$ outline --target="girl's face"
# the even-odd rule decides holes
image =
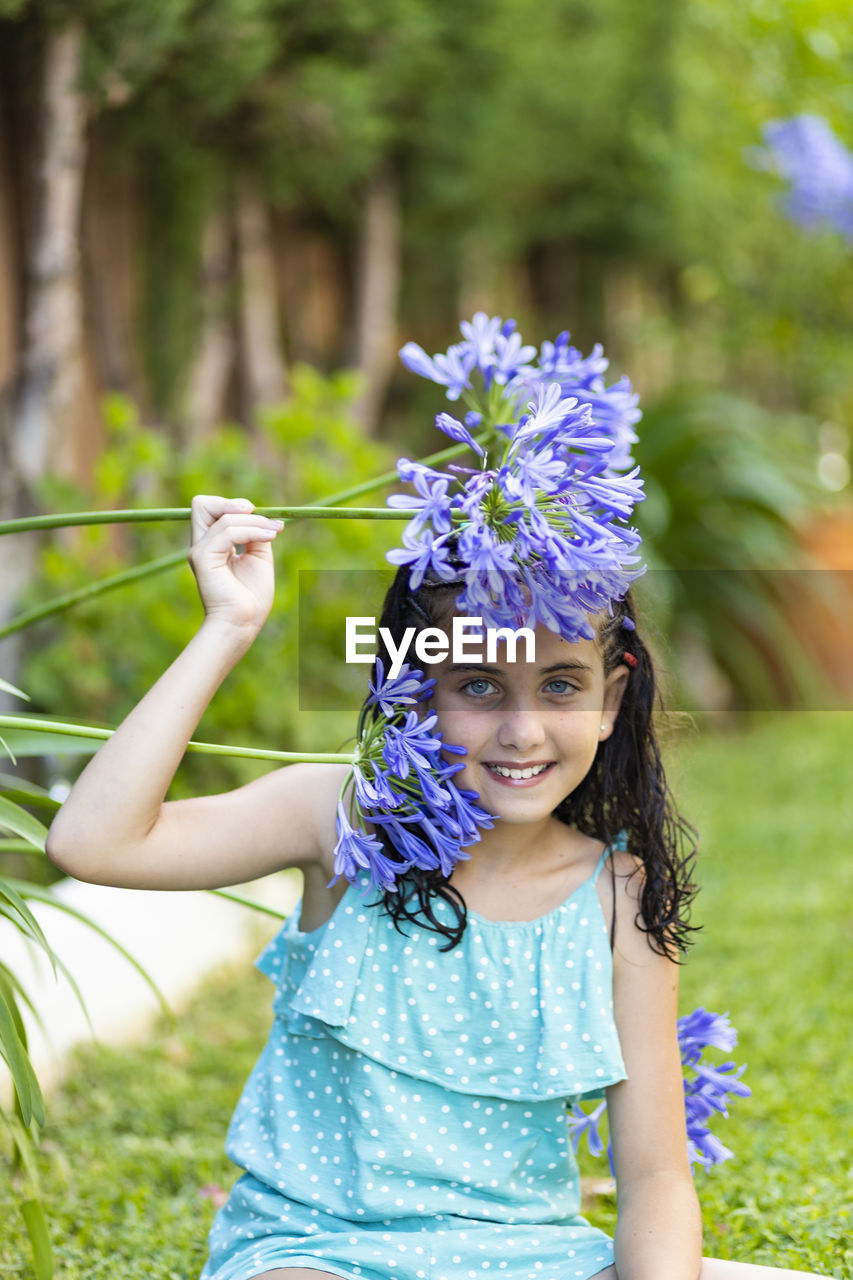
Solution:
[[[531,823],[549,817],[562,800],[577,787],[591,768],[599,743],[611,734],[629,671],[622,665],[605,677],[601,655],[595,639],[569,643],[540,625],[535,632],[535,663],[524,662],[524,645],[519,645],[517,662],[507,662],[505,646],[500,646],[495,664],[454,664],[449,659],[429,667],[428,674],[437,679],[430,706],[438,713],[438,726],[446,742],[466,748],[467,756],[447,758],[464,761],[465,768],[453,777],[456,785],[477,791],[482,806],[507,823]]]

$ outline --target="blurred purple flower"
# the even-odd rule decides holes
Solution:
[[[590,1154],[596,1158],[604,1154],[605,1146],[599,1127],[605,1116],[606,1110],[606,1100],[602,1102],[587,1114],[577,1102],[572,1103],[568,1110],[568,1121],[571,1143],[577,1155],[581,1141],[585,1136]]]
[[[456,400],[470,384],[469,375],[474,363],[472,355],[466,344],[458,344],[451,346],[445,354],[436,354],[431,360],[421,347],[410,341],[400,350],[400,357],[407,368],[416,373],[446,387],[448,399]]]
[[[768,122],[763,129],[768,149],[752,151],[753,160],[760,165],[773,168],[790,183],[784,207],[791,220],[804,228],[813,229],[828,224],[853,244],[853,155],[836,136],[826,120],[816,115],[802,114],[793,118]]]

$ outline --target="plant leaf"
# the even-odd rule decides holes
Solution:
[[[0,829],[4,829],[19,835],[36,847],[44,851],[47,834],[47,828],[39,820],[15,803],[0,794]]]
[[[20,1162],[23,1168],[35,1194],[40,1196],[40,1178],[35,1156],[35,1145],[32,1135],[21,1123],[17,1115],[11,1115],[4,1109],[0,1107],[0,1115],[8,1126],[11,1136],[20,1158]]]
[[[43,1100],[38,1082],[27,1052],[18,1035],[14,1020],[2,992],[0,992],[0,1053],[7,1063],[20,1107],[22,1122],[27,1128],[34,1119],[42,1126],[45,1117]]]
[[[79,910],[60,900],[51,892],[50,888],[19,880],[8,880],[2,883],[16,891],[23,897],[43,902],[79,920],[114,947],[140,975],[152,991],[156,998],[164,1015],[171,1020],[174,1016],[162,992],[144,968],[121,943],[95,921]],[[70,978],[64,965],[58,962],[63,972]]]
[[[10,774],[0,773],[0,795],[19,804],[23,803],[32,807],[55,812],[60,808],[60,802],[52,797],[47,789],[29,781]]]
[[[29,695],[0,677],[0,691],[5,692],[26,701],[30,701]]]
[[[55,974],[57,965],[57,958],[37,920],[27,906],[25,900],[16,887],[18,883],[26,889],[34,887],[28,882],[13,882],[8,879],[0,879],[0,915],[5,915],[21,933],[31,938],[46,954]]]
[[[0,991],[7,987],[13,994],[15,999],[24,1003],[27,1007],[36,1024],[44,1031],[46,1027],[41,1016],[16,974],[0,960]]]
[[[0,881],[0,915],[4,915],[23,933],[39,946],[48,958],[55,977],[61,973],[69,984],[85,1016],[93,1036],[94,1032],[82,993],[72,973],[52,948],[38,922],[27,906],[24,898],[7,878]],[[63,909],[65,905],[54,896],[50,886],[37,886],[30,882],[16,882],[25,894]],[[28,997],[24,996],[26,1002],[35,1015],[39,1025],[43,1025]],[[93,928],[98,928],[84,916],[66,907]],[[43,892],[39,895],[33,891],[39,887]],[[24,995],[19,983],[15,982],[17,989]],[[0,966],[0,970],[11,973],[5,966]]]
[[[52,1280],[54,1273],[54,1265],[52,1245],[42,1205],[39,1200],[31,1199],[21,1203],[20,1208],[26,1227],[32,1250],[36,1280]]]

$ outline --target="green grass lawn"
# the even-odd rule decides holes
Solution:
[[[736,1154],[725,1166],[696,1174],[706,1220],[707,1253],[816,1271],[853,1280],[851,1137],[853,1133],[853,982],[853,803],[850,780],[853,717],[843,713],[803,716],[778,712],[754,718],[729,732],[682,729],[670,745],[671,768],[683,808],[703,833],[697,920],[704,925],[682,974],[682,1010],[700,1005],[729,1014],[741,1034],[736,1059],[747,1064],[753,1098],[739,1102],[715,1130]],[[226,1122],[267,1031],[271,990],[266,980],[248,967],[244,973],[215,975],[176,1026],[158,1026],[144,1046],[125,1052],[89,1046],[80,1051],[64,1089],[49,1098],[42,1169],[61,1280],[194,1280],[201,1267],[214,1207],[204,1188],[229,1186],[237,1174],[222,1153]],[[0,1277],[28,1277],[27,1249],[6,1175],[0,1184]],[[606,1195],[595,1203],[592,1214],[606,1229],[612,1225],[613,1205]]]

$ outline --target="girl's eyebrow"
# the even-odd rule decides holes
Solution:
[[[567,670],[579,672],[592,672],[591,665],[578,660],[574,661],[569,661],[559,662],[549,667],[540,669],[542,674],[552,674],[562,670]]]

